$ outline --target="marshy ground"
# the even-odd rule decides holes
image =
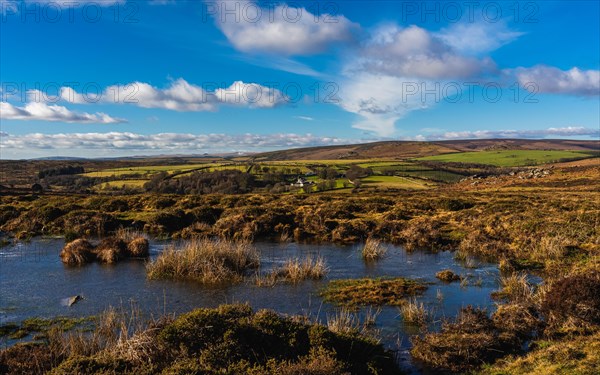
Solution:
[[[72,287],[87,288],[86,298],[106,297],[97,285],[112,291],[117,297],[105,301],[116,306],[134,296],[144,308],[179,304],[169,312],[183,313],[206,303],[215,306],[235,299],[295,316],[315,300],[334,320],[318,319],[334,343],[341,331],[357,331],[356,319],[368,321],[365,306],[381,306],[375,325],[384,347],[362,346],[365,354],[392,348],[394,334],[403,338],[399,354],[411,350],[411,370],[495,373],[596,373],[600,365],[597,352],[600,321],[600,170],[597,158],[542,167],[529,171],[508,169],[450,184],[434,183],[424,192],[373,184],[373,178],[383,181],[383,168],[393,169],[395,162],[385,161],[373,175],[365,177],[363,187],[329,192],[177,195],[138,193],[54,195],[1,195],[0,228],[22,239],[43,235],[66,235],[69,239],[86,238],[94,243],[80,243],[72,259],[114,259],[111,251],[103,257],[97,247],[128,249],[129,239],[123,244],[100,239],[115,235],[120,228],[136,229],[156,238],[169,238],[175,242],[151,246],[149,264],[122,259],[116,265],[94,264],[83,267],[63,267],[58,256],[63,242],[38,251],[37,263],[17,264],[18,250],[29,245],[20,243],[3,248],[3,274],[13,272],[16,280],[2,278],[3,322],[3,333],[12,340],[31,341],[25,320],[37,316],[58,316],[64,307],[52,306],[52,301],[80,293]],[[245,312],[232,323],[234,341],[224,342],[225,332],[215,332],[206,351],[190,342],[182,354],[152,335],[167,326],[150,326],[137,339],[124,342],[119,347],[128,349],[115,354],[96,344],[80,343],[84,350],[61,349],[62,356],[39,360],[70,371],[156,371],[208,371],[308,373],[365,372],[350,360],[339,360],[348,353],[320,337],[299,349],[270,326],[254,328],[256,316],[264,313]],[[0,356],[2,365],[19,370],[26,355],[36,359],[41,352],[34,344],[5,349]],[[277,336],[294,355],[285,357],[261,347],[249,349],[246,338],[267,333]],[[232,363],[214,363],[217,354],[236,352],[243,348],[264,353],[263,358],[232,358]],[[97,315],[107,307],[83,301],[72,309],[75,318]],[[301,324],[278,316],[276,325],[301,336],[313,328],[290,328],[289,324]],[[487,166],[451,165],[444,171],[453,174],[469,168],[488,171]],[[262,248],[256,254],[253,248],[265,240],[282,242],[268,245],[273,252],[266,256]],[[527,152],[500,162],[525,162],[538,154]],[[360,246],[325,250],[333,242]],[[460,156],[471,162],[473,157],[495,158],[490,153]],[[422,162],[446,162],[450,154]],[[32,299],[23,301],[21,290],[27,290]],[[152,366],[138,362],[141,358],[152,358]],[[290,254],[274,254],[288,248],[297,249]],[[42,331],[41,345],[51,344]],[[368,342],[368,336],[356,336],[357,342]],[[242,326],[250,336],[239,335]],[[359,311],[355,318],[349,307]]]

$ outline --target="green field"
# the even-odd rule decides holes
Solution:
[[[404,177],[392,176],[376,176],[371,176],[361,179],[362,183],[366,186],[371,186],[391,188],[410,189],[424,189],[429,188],[425,182],[409,178]]]
[[[492,165],[500,167],[508,167],[527,166],[558,162],[564,159],[569,160],[573,160],[589,158],[591,154],[587,153],[574,151],[556,151],[534,150],[504,150],[500,151],[484,151],[457,153],[432,156],[419,158],[416,160],[446,162],[455,162]]]

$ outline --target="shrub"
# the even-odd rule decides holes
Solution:
[[[594,271],[588,274],[583,274],[566,277],[558,280],[554,282],[546,293],[542,301],[541,310],[551,324],[560,324],[565,322],[570,319],[586,324],[596,325],[600,324],[600,272]]]
[[[413,347],[411,353],[415,359],[422,362],[427,366],[437,371],[466,372],[471,371],[485,363],[491,362],[510,353],[519,351],[522,343],[512,334],[497,329],[492,321],[484,310],[475,309],[469,306],[462,310],[454,323],[445,323],[440,333],[429,333],[422,337],[413,337]]]

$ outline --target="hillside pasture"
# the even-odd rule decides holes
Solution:
[[[499,167],[509,167],[530,166],[557,162],[571,160],[585,159],[593,156],[592,154],[578,151],[548,150],[502,150],[498,151],[481,151],[457,153],[423,157],[415,160],[446,162],[480,164],[492,165]]]

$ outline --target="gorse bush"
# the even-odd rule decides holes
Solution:
[[[205,238],[192,240],[179,245],[172,245],[167,248],[152,262],[147,265],[147,274],[150,279],[184,279],[191,280],[206,284],[216,284],[226,282],[240,281],[246,272],[259,266],[259,256],[257,250],[248,242]]]

